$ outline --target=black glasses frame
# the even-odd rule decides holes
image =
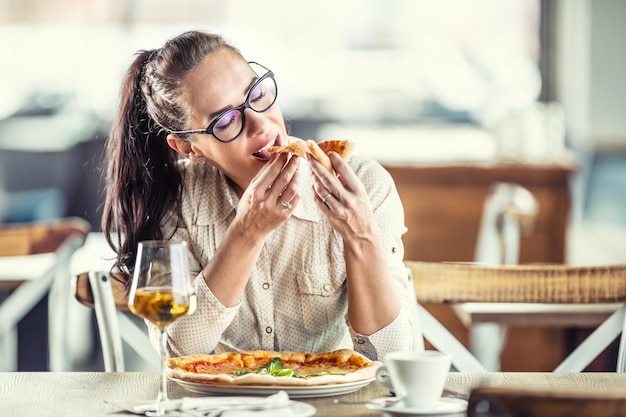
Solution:
[[[278,94],[278,88],[273,71],[258,63],[254,62],[249,62],[249,64],[257,65],[266,70],[267,72],[258,78],[256,82],[251,87],[248,92],[244,103],[240,106],[224,110],[204,129],[174,131],[170,131],[171,134],[188,134],[201,133],[211,135],[221,142],[228,143],[237,139],[243,131],[245,127],[246,118],[245,117],[245,109],[249,109],[257,113],[263,113],[273,106],[276,101]],[[226,140],[221,139],[213,133],[213,129],[222,116],[234,110],[240,111],[242,119],[241,129],[232,139]],[[255,110],[250,104],[250,95],[258,85],[262,83],[266,78],[271,78],[274,82],[276,89],[272,103],[263,110]]]

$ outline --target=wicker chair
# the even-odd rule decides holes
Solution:
[[[0,225],[0,289],[6,296],[0,304],[0,340],[3,340],[3,348],[7,351],[3,356],[5,370],[15,370],[16,325],[45,295],[49,293],[49,369],[55,371],[68,371],[65,356],[65,332],[67,321],[67,297],[70,292],[70,262],[72,254],[83,244],[91,225],[83,218],[64,218],[59,220]]]
[[[546,265],[524,265],[492,266],[469,263],[444,263],[407,261],[406,264],[411,273],[418,303],[433,303],[456,304],[476,302],[483,303],[531,303],[554,304],[588,304],[621,303],[620,307],[612,314],[556,368],[554,372],[580,372],[621,334],[616,370],[623,373],[626,369],[626,334],[622,331],[626,322],[626,272],[626,265],[586,266]],[[420,314],[425,335],[437,349],[444,350],[453,349],[457,360],[456,366],[459,370],[480,371],[485,370],[452,335],[421,307]]]

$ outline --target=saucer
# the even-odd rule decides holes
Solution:
[[[382,411],[392,416],[405,416],[417,416],[421,417],[428,416],[438,416],[466,411],[468,404],[466,400],[457,398],[442,397],[433,409],[419,409],[406,407],[402,401],[389,406],[389,397],[385,397],[366,402],[366,407],[373,410]]]

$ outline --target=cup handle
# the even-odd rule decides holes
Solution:
[[[393,389],[393,387],[387,371],[387,368],[383,365],[377,369],[376,374],[375,376],[378,383],[389,389]]]

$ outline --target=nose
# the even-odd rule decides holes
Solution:
[[[246,135],[247,134],[252,136],[264,132],[269,121],[264,113],[258,113],[251,109],[249,108],[244,110],[245,124]]]

